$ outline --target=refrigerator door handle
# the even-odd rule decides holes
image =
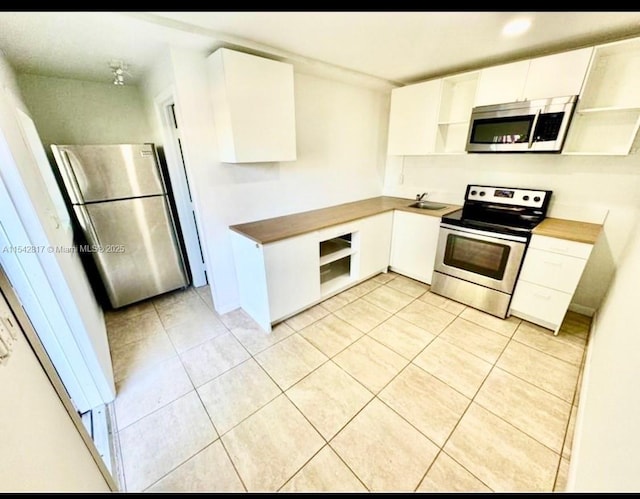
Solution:
[[[89,214],[85,205],[75,205],[74,207],[79,219],[79,221],[83,229],[90,239],[89,243],[96,246],[100,247],[101,245],[97,232]]]
[[[71,164],[68,151],[54,147],[54,152],[58,151],[60,156],[62,168],[60,168],[61,173],[66,177],[66,183],[69,188],[68,191],[72,204],[79,204],[84,202],[83,196],[76,177],[75,172]]]

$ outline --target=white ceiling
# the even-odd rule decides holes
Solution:
[[[17,71],[59,77],[110,82],[112,77],[109,67],[110,60],[119,59],[127,63],[133,80],[138,81],[170,44],[209,51],[221,45],[239,45],[295,60],[324,63],[400,84],[507,61],[640,35],[640,12],[274,12],[210,12],[0,12],[0,47]],[[525,16],[533,21],[531,30],[521,37],[507,39],[499,33],[507,20]]]

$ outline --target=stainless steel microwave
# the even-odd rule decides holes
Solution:
[[[577,101],[577,95],[568,96],[474,107],[472,111],[466,147],[467,152],[561,152]]]

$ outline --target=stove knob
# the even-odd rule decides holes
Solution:
[[[523,200],[526,201],[528,201],[530,199],[528,195],[524,195],[526,196],[523,196]]]
[[[535,196],[534,199],[535,202],[539,202],[541,198],[539,196]]]
[[[484,197],[486,193],[484,192],[486,191],[480,191],[479,195],[482,197],[483,195]]]
[[[469,193],[473,196],[475,196],[477,193],[477,191],[473,190]]]

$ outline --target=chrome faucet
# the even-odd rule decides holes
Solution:
[[[426,192],[421,193],[423,194],[417,194],[416,196],[416,200],[419,201],[424,200],[422,199],[428,195],[428,193]]]

